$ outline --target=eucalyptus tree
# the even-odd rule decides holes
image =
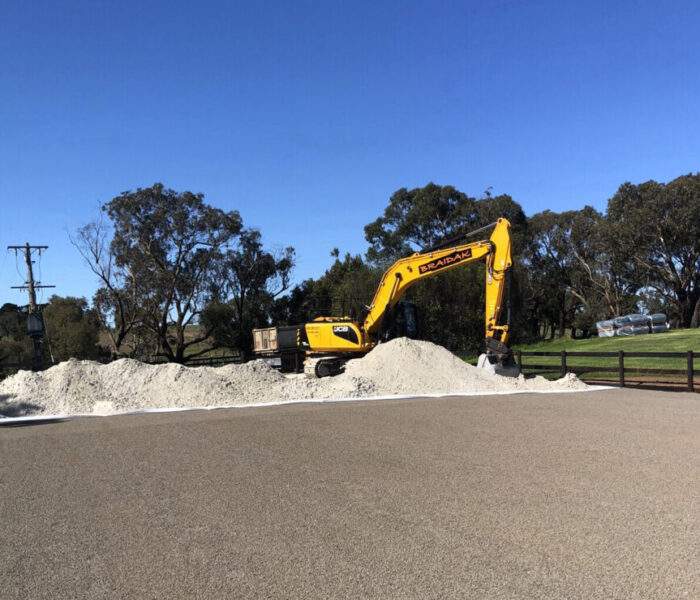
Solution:
[[[135,291],[135,302],[138,306],[139,322],[154,335],[157,342],[157,353],[166,357],[169,361],[184,362],[188,349],[209,339],[212,333],[211,327],[201,328],[195,335],[185,336],[186,328],[195,322],[203,308],[212,301],[211,282],[224,260],[227,247],[235,241],[242,228],[242,221],[238,211],[224,212],[205,203],[202,195],[187,191],[179,193],[156,182],[152,187],[124,192],[102,207],[112,223],[113,233],[110,249],[116,268],[128,272]],[[207,347],[187,354],[191,357],[207,351]]]
[[[650,181],[636,185],[624,183],[609,201],[606,219],[614,231],[615,247],[617,253],[633,263],[647,286],[661,296],[684,327],[698,327],[700,318],[700,174],[689,174],[677,178],[666,184]]]

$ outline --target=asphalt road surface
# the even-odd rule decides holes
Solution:
[[[444,598],[661,599],[700,598],[700,394],[615,390],[585,393],[356,402],[94,418],[20,427],[0,427],[0,596],[4,598]]]

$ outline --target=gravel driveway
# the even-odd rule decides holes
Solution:
[[[0,427],[0,582],[3,598],[505,598],[657,599],[700,598],[700,396],[693,394],[614,390],[583,393],[379,401],[92,418],[23,427]]]

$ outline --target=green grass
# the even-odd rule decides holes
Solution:
[[[690,350],[700,352],[700,329],[683,329],[662,333],[625,337],[603,338],[598,337],[580,340],[564,338],[547,341],[541,341],[526,345],[514,345],[513,350],[530,351],[558,351],[562,350],[584,352],[616,352],[620,350],[627,352],[684,352]]]
[[[684,353],[690,350],[700,354],[700,329],[686,329],[638,336],[605,338],[593,338],[582,340],[565,338],[526,344],[513,345],[514,352],[560,352],[564,350],[568,352],[617,352],[621,350],[627,353],[636,352],[663,352]],[[665,359],[625,358],[625,368],[686,369],[686,359]],[[567,356],[567,366],[572,367],[581,366],[618,368],[618,358],[578,357]],[[556,365],[561,364],[561,357],[523,356],[524,372],[532,372],[527,368],[527,364]],[[588,376],[602,375],[614,378],[614,374],[592,373]],[[700,357],[695,362],[695,370],[700,369]]]

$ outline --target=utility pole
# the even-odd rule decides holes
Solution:
[[[28,333],[33,340],[34,344],[34,352],[33,369],[38,371],[42,367],[41,342],[45,331],[42,313],[36,302],[36,289],[51,288],[55,288],[55,285],[40,285],[41,282],[36,282],[34,278],[31,255],[35,249],[41,255],[41,251],[47,249],[49,246],[33,246],[27,243],[23,246],[7,246],[8,250],[14,250],[16,256],[18,250],[24,250],[27,269],[27,280],[24,286],[12,286],[12,289],[28,290],[29,294],[28,316],[27,323]]]

